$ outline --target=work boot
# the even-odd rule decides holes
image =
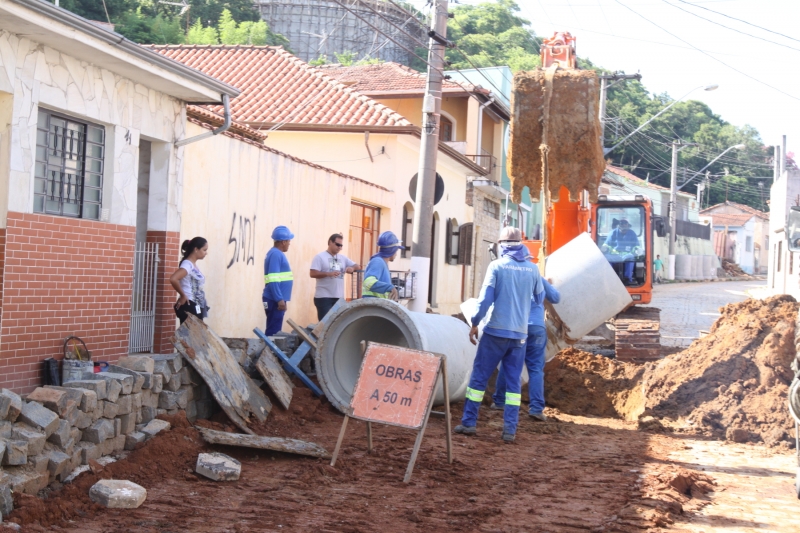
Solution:
[[[461,425],[457,425],[454,429],[454,432],[457,433],[467,435],[467,436],[476,435],[477,431],[475,426],[471,427],[469,427]]]
[[[505,405],[498,405],[498,404],[493,402],[490,407],[491,410],[494,410],[503,411],[505,407]]]
[[[515,439],[515,434],[507,433],[508,432],[503,432],[502,439],[505,443],[513,443]]]
[[[537,412],[529,412],[529,417],[537,421],[544,422],[548,422],[546,421],[548,420],[545,414],[541,412],[535,413]]]

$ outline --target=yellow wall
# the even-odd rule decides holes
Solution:
[[[401,115],[414,125],[420,127],[422,126],[422,97],[417,98],[396,98],[374,99],[378,102],[395,111]]]
[[[468,110],[468,98],[464,97],[444,97],[442,100],[442,110],[452,116],[456,121],[456,137],[453,141],[465,141],[467,132]]]
[[[483,115],[481,145],[482,149],[491,154],[496,154],[494,145],[495,141],[495,130],[501,128],[501,123],[495,122],[484,110]]]
[[[455,133],[456,137],[453,141],[465,141],[467,133],[468,109],[468,97],[446,97],[442,99],[442,110],[451,116],[456,122]],[[402,115],[413,124],[419,127],[422,127],[422,97],[418,98],[395,98],[379,99],[377,101]]]

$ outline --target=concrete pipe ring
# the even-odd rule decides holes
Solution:
[[[448,379],[451,401],[463,399],[477,348],[468,341],[469,328],[463,321],[447,316],[411,312],[393,301],[371,298],[352,301],[335,311],[320,335],[315,356],[316,370],[320,386],[332,405],[344,413],[348,407],[360,372],[362,359],[360,341],[373,342],[411,348],[445,355],[447,359]],[[434,404],[442,404],[444,400],[441,384],[436,389]]]

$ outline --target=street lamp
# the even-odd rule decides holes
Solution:
[[[738,144],[730,147],[725,150],[721,153],[704,167],[698,171],[692,176],[683,184],[676,189],[680,190],[689,183],[696,177],[708,168],[715,162],[728,152],[734,149],[738,149],[740,150],[746,148],[745,144]]]
[[[712,84],[710,85],[700,86],[693,89],[680,98],[674,101],[656,114],[650,119],[641,125],[610,148],[603,148],[604,156],[611,152],[626,141],[628,139],[650,123],[673,106],[684,99],[690,94],[698,89],[702,89],[706,91],[711,91],[715,90],[720,86],[717,84]]]

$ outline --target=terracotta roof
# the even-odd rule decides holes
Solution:
[[[352,89],[369,96],[385,96],[399,94],[405,94],[424,93],[426,86],[426,74],[394,62],[386,62],[377,64],[345,66],[339,64],[325,65],[318,67],[321,72],[339,81]],[[460,85],[444,79],[443,88],[443,93],[460,93],[466,96],[475,91],[488,94],[487,90],[465,83]]]
[[[387,192],[392,192],[390,189],[370,182],[366,180],[347,174],[313,163],[269,147],[263,143],[248,136],[240,135],[233,127],[221,134],[233,138],[256,147],[261,150],[273,153],[298,163],[340,176],[344,178],[359,182]],[[210,130],[216,128],[219,124],[213,123],[202,119],[192,113],[187,112],[187,120],[199,126]],[[207,117],[209,115],[202,115]]]
[[[747,213],[743,214],[728,214],[716,213],[711,215],[713,226],[717,227],[720,226],[732,226],[734,227],[743,226],[756,215]]]
[[[379,128],[414,128],[403,116],[334,80],[279,47],[229,45],[171,45],[167,46],[150,46],[153,50],[242,90],[241,95],[231,101],[232,116],[236,121],[253,125],[260,125],[282,123],[337,126],[366,126]],[[221,114],[222,106],[203,106],[210,111]]]
[[[641,186],[661,191],[669,192],[669,188],[665,187],[646,181],[623,169],[610,165],[606,165],[606,171],[617,176],[622,177],[640,186]],[[692,194],[680,191],[678,191],[678,195],[695,197]]]
[[[700,212],[702,214],[714,214],[713,210],[722,206],[730,206],[743,212],[752,214],[757,216],[765,220],[769,220],[769,213],[753,208],[753,207],[738,203],[729,201],[708,207]]]

